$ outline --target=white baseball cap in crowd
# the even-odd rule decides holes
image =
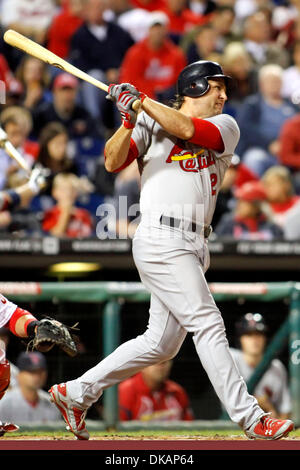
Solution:
[[[148,24],[149,28],[155,25],[160,25],[167,26],[169,23],[169,19],[167,15],[164,12],[160,11],[152,11],[149,16],[149,20]]]

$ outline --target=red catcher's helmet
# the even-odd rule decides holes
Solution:
[[[263,186],[261,182],[257,181],[251,181],[244,184],[240,187],[236,189],[235,193],[234,193],[236,198],[239,199],[246,201],[252,202],[257,201],[261,201],[266,200],[267,196]]]

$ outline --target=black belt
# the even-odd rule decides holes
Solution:
[[[212,231],[212,229],[211,225],[204,225],[204,227],[199,225],[194,222],[188,222],[181,219],[179,219],[167,216],[161,215],[160,220],[161,224],[169,226],[173,228],[180,228],[183,226],[185,230],[199,233],[199,234],[203,231],[204,238],[208,238],[210,235]]]

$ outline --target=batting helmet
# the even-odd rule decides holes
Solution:
[[[239,337],[244,334],[253,333],[251,332],[264,333],[264,335],[267,331],[267,327],[265,323],[261,314],[259,313],[246,313],[236,324],[236,332],[238,337]]]
[[[188,96],[193,98],[201,96],[205,94],[209,90],[209,86],[208,79],[219,78],[223,78],[227,86],[231,78],[223,73],[222,67],[216,62],[201,60],[188,65],[184,68],[179,75],[177,82],[176,89],[178,95],[183,96]]]

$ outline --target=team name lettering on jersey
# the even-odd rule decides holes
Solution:
[[[196,153],[192,153],[191,150],[184,149],[178,145],[174,145],[165,163],[170,163],[178,161],[180,166],[182,170],[189,172],[198,172],[215,164],[215,160],[214,156],[210,151],[206,149],[202,149]]]

